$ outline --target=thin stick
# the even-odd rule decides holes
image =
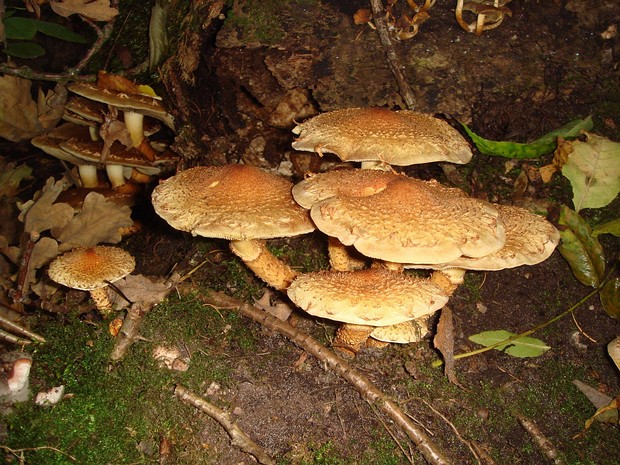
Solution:
[[[45,343],[46,341],[43,337],[15,323],[0,315],[0,325],[4,326],[6,329],[18,334],[25,336],[37,342]],[[7,308],[2,305],[0,303],[0,308]]]
[[[301,332],[286,322],[280,320],[264,311],[253,306],[218,292],[213,291],[201,297],[206,304],[222,307],[237,307],[243,315],[259,323],[270,330],[278,332],[328,366],[335,372],[355,387],[365,400],[379,408],[391,418],[407,435],[413,442],[429,464],[434,465],[448,465],[452,463],[442,450],[438,448],[424,430],[411,421],[403,410],[365,376],[339,357],[332,351],[308,335]]]
[[[129,307],[126,315],[120,330],[116,337],[115,343],[112,351],[110,355],[110,360],[114,362],[122,359],[125,355],[128,349],[139,336],[139,330],[146,314],[152,309],[153,305],[145,305],[139,302],[135,302]]]
[[[174,391],[174,395],[184,402],[190,404],[208,415],[222,425],[231,438],[232,444],[245,452],[254,456],[259,463],[266,465],[276,465],[276,462],[257,444],[232,421],[229,414],[209,402],[181,385],[176,385]]]
[[[31,343],[33,341],[31,341],[27,339],[19,338],[19,337],[0,329],[0,339],[16,344],[21,345],[26,345]]]
[[[401,95],[409,110],[415,109],[416,105],[416,100],[413,92],[402,70],[402,65],[398,58],[388,31],[385,20],[383,6],[381,0],[370,0],[373,15],[373,19],[381,42],[386,54],[386,58],[391,71],[396,79]]]

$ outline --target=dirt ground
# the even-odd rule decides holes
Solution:
[[[354,25],[353,13],[369,4],[361,1],[226,2],[196,1],[175,19],[180,27],[177,53],[162,66],[162,80],[171,110],[180,122],[174,148],[184,156],[178,168],[243,161],[302,179],[310,159],[291,150],[293,122],[330,109],[359,106],[405,107],[376,32],[367,25]],[[385,464],[426,463],[406,437],[349,384],[280,335],[244,318],[227,316],[230,310],[186,309],[200,298],[172,293],[169,302],[148,314],[142,332],[144,339],[128,355],[127,367],[143,363],[140,373],[163,370],[144,361],[159,342],[183,346],[191,356],[189,375],[214,363],[225,376],[207,375],[201,380],[172,372],[165,375],[167,389],[146,400],[151,391],[146,381],[137,398],[154,406],[140,421],[158,425],[146,434],[135,433],[136,450],[110,463],[251,464],[255,459],[235,447],[218,422],[173,399],[169,387],[181,379],[234,416],[236,424],[280,464]],[[362,350],[351,363],[396,402],[430,435],[454,464],[538,464],[549,463],[607,465],[620,463],[619,426],[597,423],[583,435],[575,438],[596,409],[571,382],[577,378],[612,398],[620,393],[620,375],[606,353],[606,344],[620,333],[620,323],[606,315],[596,295],[572,313],[534,334],[552,348],[537,358],[514,358],[495,350],[456,361],[457,387],[430,364],[439,357],[429,337],[417,344]],[[530,141],[577,118],[593,115],[596,133],[620,140],[620,39],[612,33],[620,17],[617,1],[513,1],[507,5],[513,13],[498,27],[479,36],[463,31],[454,20],[454,3],[438,0],[415,37],[393,43],[396,54],[414,92],[418,110],[469,124],[480,136],[495,140]],[[454,317],[455,354],[477,349],[467,336],[495,328],[519,333],[539,325],[572,306],[593,290],[577,282],[564,258],[557,252],[540,265],[490,273],[470,272],[450,302]],[[121,244],[137,258],[136,274],[165,276],[180,262],[196,264],[209,257],[210,263],[192,275],[189,284],[225,292],[250,302],[265,290],[231,255],[224,241],[206,241],[171,229],[145,203],[133,213],[145,226]],[[559,204],[571,205],[570,184],[559,175],[552,183],[532,182],[524,192],[514,185],[523,169],[549,164],[552,155],[506,165],[507,160],[475,153],[473,161],[448,175],[438,164],[407,168],[406,174],[462,187],[470,195],[505,204],[538,204],[557,225]],[[303,272],[325,266],[325,242],[318,232],[303,237],[269,244]],[[329,345],[336,325],[296,312],[291,319],[298,329]],[[31,383],[36,387],[64,364],[44,355]],[[583,212],[594,225],[618,217],[618,199],[602,211]],[[620,250],[617,237],[601,236],[610,270]],[[68,326],[67,315],[47,313],[40,324]],[[45,180],[53,162],[36,162],[35,177]],[[38,445],[11,442],[12,421],[2,437],[13,449]],[[395,4],[397,14],[412,14],[405,1]],[[79,456],[76,462],[25,462],[29,463],[99,463]],[[89,327],[87,340],[107,335]],[[131,408],[118,422],[133,423]],[[162,453],[162,437],[170,444],[171,453]],[[523,418],[536,424],[535,430],[523,426]],[[14,159],[30,156],[16,149]],[[196,322],[196,312],[211,312]],[[20,463],[7,453],[7,463]],[[45,326],[34,327],[48,337]]]

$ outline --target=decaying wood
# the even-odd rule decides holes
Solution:
[[[204,303],[219,308],[238,308],[243,315],[259,323],[270,330],[278,332],[328,366],[335,372],[355,387],[365,400],[377,407],[390,417],[407,435],[416,446],[429,464],[434,465],[448,465],[452,463],[444,452],[435,444],[424,430],[413,422],[408,415],[370,380],[330,350],[310,336],[299,331],[287,322],[279,320],[260,309],[219,292],[211,291],[206,294],[202,293],[199,297]]]
[[[232,444],[245,452],[254,456],[259,463],[266,465],[275,465],[276,463],[269,455],[234,423],[229,414],[181,385],[177,385],[174,390],[174,395],[184,402],[189,404],[197,408],[208,415],[222,425],[231,438]]]
[[[409,110],[414,110],[416,107],[416,100],[413,92],[402,70],[402,64],[398,58],[396,52],[389,34],[385,19],[385,12],[381,0],[370,0],[373,16],[373,20],[381,42],[386,54],[386,58],[391,71],[393,73],[399,87],[399,91]]]
[[[139,335],[139,329],[144,319],[144,316],[152,309],[152,305],[145,305],[140,302],[135,302],[129,307],[120,330],[116,337],[115,343],[109,359],[114,362],[122,359],[125,355],[127,351]]]

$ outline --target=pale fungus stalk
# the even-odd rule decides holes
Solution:
[[[230,249],[261,279],[266,283],[278,290],[286,290],[298,274],[287,264],[273,255],[266,246],[265,241],[251,240],[236,240],[230,242]]]

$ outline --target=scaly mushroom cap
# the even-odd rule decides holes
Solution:
[[[295,203],[291,194],[292,184],[286,179],[253,166],[231,164],[224,166],[214,167],[200,166],[183,171],[160,183],[153,191],[152,202],[156,212],[174,228],[201,236],[235,240],[266,239],[278,237],[289,237],[314,231],[315,227],[309,217],[307,211]]]
[[[293,187],[292,192],[295,201],[305,208],[310,209],[316,202],[340,195],[361,197],[375,194],[385,189],[390,182],[401,178],[404,176],[389,172],[377,170],[352,169],[337,170],[311,175]]]
[[[363,197],[333,197],[316,203],[311,210],[311,217],[322,232],[338,238],[344,245],[352,245],[360,252],[369,257],[399,263],[416,263],[433,264],[450,262],[462,256],[481,257],[495,252],[503,247],[505,240],[504,227],[499,217],[498,211],[486,202],[469,198],[459,189],[445,187],[434,181],[426,181],[403,177],[388,184],[386,188],[377,194]]]
[[[302,274],[294,280],[288,290],[288,296],[297,305],[311,315],[355,325],[384,326],[393,325],[430,314],[443,307],[448,302],[448,296],[440,289],[428,280],[415,277],[406,274],[383,269],[367,269],[350,272],[329,272],[325,271]]]
[[[489,271],[494,271],[526,265],[535,265],[547,259],[555,249],[559,242],[560,237],[559,232],[551,223],[544,218],[519,207],[502,205],[493,205],[498,211],[505,228],[506,242],[504,246],[496,252],[482,257],[475,258],[462,256],[448,263],[427,266],[421,265],[405,266],[405,268],[429,268],[438,269],[461,268],[470,270]]]
[[[295,150],[336,153],[343,161],[378,161],[398,166],[444,161],[461,164],[469,162],[473,154],[467,142],[459,132],[444,121],[429,115],[409,110],[395,111],[382,108],[352,108],[332,111],[320,114],[295,127],[292,132],[300,136],[291,144]]]
[[[76,248],[58,257],[50,263],[48,273],[51,279],[70,288],[90,291],[102,288],[125,277],[133,271],[135,266],[135,260],[129,253],[120,248],[109,246],[93,246]]]

